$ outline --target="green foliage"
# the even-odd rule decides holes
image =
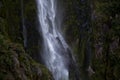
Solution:
[[[84,54],[86,51],[87,41],[88,37],[94,38],[92,42],[93,42],[92,47],[94,51],[92,52],[94,53],[92,57],[92,67],[96,74],[92,75],[91,80],[119,80],[120,77],[117,75],[120,75],[119,70],[120,63],[119,62],[120,57],[119,53],[120,53],[119,49],[120,45],[120,23],[120,1],[118,0],[94,0],[90,2],[90,0],[82,0],[84,1],[76,0],[77,1],[69,0],[65,0],[66,13],[67,17],[66,17],[64,22],[65,26],[64,27],[64,33],[65,31],[67,41],[72,47],[77,58],[77,60],[80,66],[80,70],[84,59]],[[92,29],[92,33],[91,35],[88,31],[87,32],[88,28],[85,28],[81,30],[81,26],[87,21],[88,21],[89,25]],[[81,34],[85,36],[82,39],[81,36],[80,38]],[[91,14],[93,18],[92,20],[91,18]],[[92,9],[89,8],[92,7]],[[92,15],[91,13],[92,10]],[[86,25],[85,27],[87,27]]]
[[[90,0],[66,0],[64,1],[65,13],[66,17],[65,17],[63,22],[64,22],[63,30],[64,30],[67,41],[73,49],[76,56],[79,66],[80,70],[84,59],[84,54],[86,51],[87,43],[87,39],[92,36],[94,39],[94,43],[92,44],[95,54],[93,54],[92,63],[92,68],[94,69],[95,73],[91,78],[93,80],[119,80],[120,78],[120,47],[120,16],[120,1],[118,0],[93,0],[94,6],[93,10],[92,14],[93,12],[95,19],[91,21],[91,8],[90,10],[91,5],[93,6],[90,2]],[[22,46],[21,45],[23,41],[21,35],[23,34],[20,30],[22,25],[21,24],[21,9],[20,0],[1,0],[2,6],[0,6],[0,80],[15,80],[13,79],[19,80],[23,79],[23,78],[27,80],[50,80],[48,79],[52,77],[51,76],[48,70],[43,66],[37,63],[27,54],[25,52]],[[41,46],[35,45],[39,43],[36,42],[37,38],[38,34],[36,30],[33,29],[35,29],[36,21],[36,13],[37,13],[35,4],[36,4],[34,0],[23,0],[24,6],[24,15],[25,21],[28,29],[28,33],[31,37],[33,35],[35,40],[31,40],[32,38],[30,37],[30,47],[28,52],[32,55],[35,55],[32,53],[38,53],[36,52]],[[87,20],[91,29],[91,25],[92,23],[93,34],[89,33],[88,31],[89,27],[85,26],[87,28],[81,29],[83,25]],[[84,38],[79,37],[84,34]],[[34,42],[36,43],[31,43]]]
[[[23,40],[21,34],[22,36],[22,27],[21,18],[22,20],[21,11],[21,0],[3,0],[1,1],[0,1],[2,4],[2,6],[0,6],[0,66],[0,80],[52,80],[52,77],[50,72],[42,65],[33,60],[28,54],[26,54],[24,50],[22,44],[23,46]],[[26,0],[25,1],[23,0],[24,12],[24,17],[26,21],[27,24],[32,24],[30,25],[24,25],[28,27],[29,31],[28,31],[30,35],[34,33],[36,34],[36,31],[32,31],[34,27],[35,29],[36,14],[36,10],[35,1],[33,0],[28,1]],[[36,50],[34,46],[32,45],[31,44],[32,48],[30,48],[32,52],[31,53]]]
[[[95,42],[94,44],[98,46],[95,46],[95,50],[96,50],[93,61],[93,67],[96,73],[92,76],[92,80],[119,80],[120,77],[117,75],[120,75],[119,70],[120,69],[118,69],[120,65],[119,60],[120,60],[119,53],[120,53],[119,49],[120,45],[119,46],[120,41],[119,43],[120,31],[120,22],[119,24],[120,16],[120,4],[119,0],[98,0],[94,1],[95,6],[94,7],[95,13],[95,17],[96,17],[94,21],[93,19],[94,32],[94,36],[93,34]],[[95,57],[98,56],[100,57]]]
[[[20,44],[16,43],[13,43],[8,39],[4,36],[0,34],[0,66],[1,64],[0,69],[0,80],[24,80],[22,79],[27,80],[52,80],[52,77],[50,73],[44,66],[39,64],[32,59],[28,54],[26,54],[23,48]]]

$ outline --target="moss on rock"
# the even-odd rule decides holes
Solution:
[[[0,66],[1,64],[0,69],[0,80],[52,80],[52,77],[50,73],[43,65],[39,64],[32,59],[28,54],[26,54],[23,48],[20,44],[16,43],[13,43],[8,39],[4,37],[6,36],[0,35]]]

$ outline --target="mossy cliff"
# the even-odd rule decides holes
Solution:
[[[120,44],[120,1],[118,0],[60,0],[62,5],[63,5],[61,9],[64,8],[63,13],[63,24],[62,28],[66,38],[67,42],[71,47],[73,51],[76,61],[78,64],[78,68],[81,74],[78,76],[84,80],[119,80],[120,78]],[[0,3],[0,79],[7,80],[5,79],[16,80],[32,80],[37,79],[44,80],[48,80],[51,75],[47,69],[43,66],[36,62],[41,62],[40,54],[39,54],[42,44],[42,39],[37,28],[38,23],[37,18],[37,11],[36,4],[35,0],[1,0]],[[22,20],[24,17],[24,24],[27,31],[26,30],[27,47],[26,45],[24,50],[23,46],[24,41],[23,36],[23,24]],[[23,16],[21,12],[21,11],[23,11]],[[26,48],[26,53],[25,51]]]
[[[71,47],[73,51],[78,67],[78,69],[80,73],[79,77],[84,80],[84,79],[87,80],[89,78],[88,73],[88,69],[91,64],[91,59],[92,47],[91,43],[92,45],[92,34],[91,36],[92,32],[91,19],[91,8],[92,10],[91,6],[90,8],[91,2],[90,0],[75,0],[77,1],[71,0],[65,0],[66,14],[65,13],[66,17],[64,19],[64,25],[63,30],[64,28],[65,37],[68,43]]]
[[[2,35],[0,35],[0,66],[1,64],[0,69],[0,80],[52,80],[52,77],[50,73],[43,65],[39,64],[32,59],[28,54],[26,54],[22,46],[21,45],[21,44],[11,42],[10,39],[8,39]]]
[[[36,42],[34,41],[36,38],[33,39],[33,37],[36,33],[35,29],[30,29],[33,28],[35,25],[36,19],[35,15],[36,15],[35,5],[35,1],[33,0],[28,1],[24,1],[24,16],[22,16],[21,10],[22,12],[21,5],[21,0],[1,0],[0,3],[0,80],[52,80],[52,78],[51,74],[45,66],[44,66],[39,63],[37,63],[34,59],[33,61],[34,55],[32,58],[32,53],[37,53],[33,51],[35,51],[35,49],[33,46],[38,43],[33,43],[30,42]],[[24,46],[23,48],[23,44],[24,41],[23,36],[22,17],[26,18],[25,19],[25,24],[29,30],[27,34],[31,35],[32,37],[28,37],[29,41],[28,42],[31,43],[26,53]],[[31,57],[30,55],[31,53]]]
[[[110,1],[102,0],[97,0],[93,2],[94,6],[94,10],[93,15],[94,15],[93,24],[93,29],[94,45],[94,52],[92,61],[93,65],[93,66],[95,73],[92,77],[93,80],[119,80],[120,78],[120,72],[119,68],[120,68],[120,37],[120,6],[120,1],[118,0],[108,0]]]
[[[120,1],[118,0],[65,0],[66,2],[64,3],[66,7],[66,16],[64,22],[64,27],[63,27],[66,37],[66,39],[68,43],[72,48],[76,59],[78,64],[79,70],[81,74],[80,77],[84,80],[119,80],[120,78],[119,68],[120,66],[120,28]]]

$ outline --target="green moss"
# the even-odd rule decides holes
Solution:
[[[98,45],[97,48],[94,49],[97,51],[94,55],[95,55],[93,61],[93,66],[95,70],[96,73],[92,76],[92,79],[95,80],[104,80],[102,79],[111,80],[118,80],[119,78],[120,77],[114,75],[117,74],[115,75],[119,74],[116,70],[119,66],[119,60],[120,58],[118,54],[119,53],[118,48],[119,50],[119,45],[116,46],[115,44],[119,44],[119,40],[118,42],[117,40],[119,36],[119,30],[120,26],[119,26],[120,24],[118,22],[120,18],[119,19],[120,15],[119,9],[120,7],[117,5],[120,5],[120,2],[117,0],[112,0],[108,1],[104,0],[98,0],[94,1],[95,5],[94,3],[95,16],[97,16],[97,18],[93,21],[94,25],[93,23],[94,29],[94,36],[93,34],[95,42],[94,44],[96,45],[96,44]],[[96,53],[99,52],[99,47],[102,48],[100,47],[104,48],[100,51],[100,53]],[[98,56],[98,57],[95,56],[99,55]],[[101,44],[98,43],[103,43]]]
[[[5,79],[12,80],[24,80],[22,79],[29,80],[52,80],[52,78],[51,74],[45,67],[45,66],[39,64],[33,60],[30,56],[26,54],[23,48],[20,44],[16,43],[13,43],[8,39],[4,37],[6,36],[0,35],[0,51],[1,49],[0,54],[0,79],[3,80],[7,80]]]

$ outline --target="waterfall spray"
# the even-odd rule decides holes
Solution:
[[[39,22],[41,27],[39,27],[40,31],[42,28],[42,33],[44,41],[44,46],[43,46],[44,48],[42,57],[43,57],[45,64],[52,73],[55,80],[69,80],[69,73],[67,67],[67,59],[65,59],[64,55],[65,55],[67,48],[68,50],[68,45],[66,43],[59,30],[58,31],[58,26],[59,26],[56,21],[57,16],[56,15],[57,12],[56,12],[57,7],[56,2],[57,4],[57,0],[37,0],[37,4],[38,12]]]

